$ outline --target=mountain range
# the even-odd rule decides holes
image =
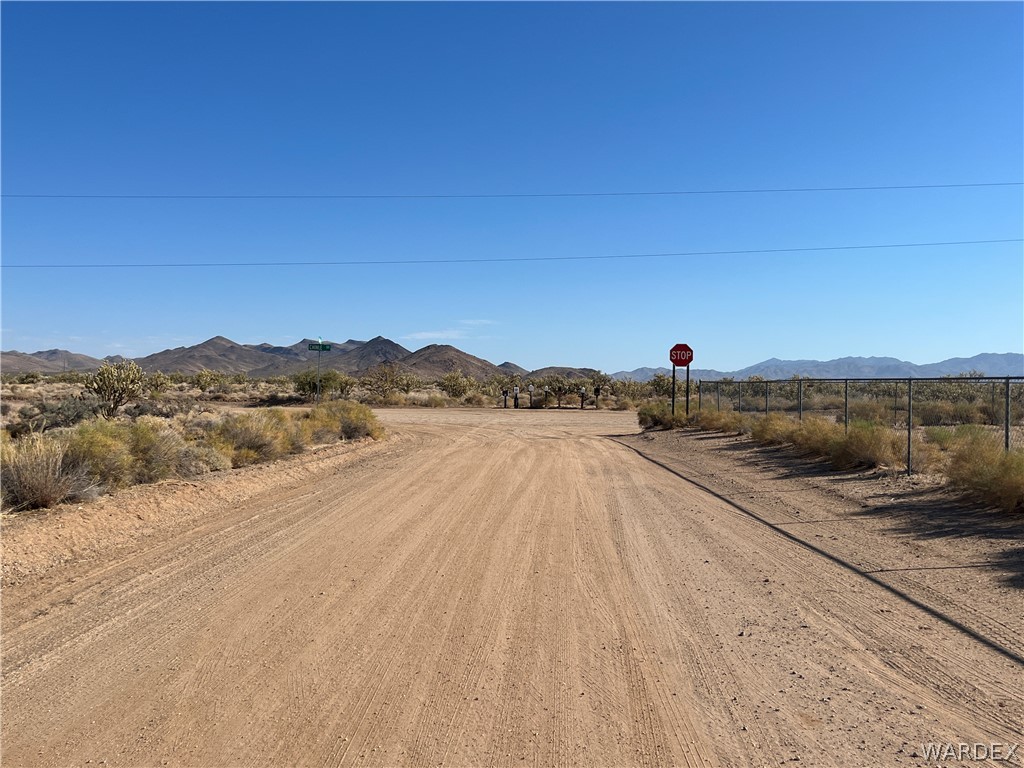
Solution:
[[[1003,354],[987,353],[968,358],[955,358],[922,366],[888,357],[848,357],[827,361],[770,359],[737,371],[728,372],[691,368],[691,378],[709,380],[725,378],[746,379],[755,375],[767,379],[784,379],[797,375],[816,378],[928,378],[977,371],[989,376],[1024,376],[1024,354],[1011,353]],[[531,372],[509,361],[496,365],[451,346],[433,344],[413,352],[391,340],[379,336],[367,341],[323,342],[331,345],[331,350],[321,354],[320,366],[357,376],[382,363],[388,363],[425,379],[435,379],[455,369],[481,380],[493,375],[507,374],[536,377],[559,374],[572,378],[587,378],[597,371],[589,368],[548,367]],[[269,344],[240,344],[220,335],[196,345],[171,349],[134,359],[146,371],[194,373],[204,369],[230,374],[243,373],[253,377],[288,376],[317,366],[317,352],[308,350],[314,340],[304,339],[290,346],[277,346]],[[96,369],[105,362],[116,362],[120,357],[97,358],[58,349],[29,353],[14,351],[0,352],[0,370],[6,373],[81,371]],[[643,368],[611,374],[613,378],[646,381],[659,373],[670,374],[672,369],[667,368]]]
[[[977,372],[987,376],[1024,376],[1024,354],[1012,353],[984,353],[968,358],[953,358],[935,363],[919,365],[889,357],[847,357],[827,361],[807,360],[782,360],[773,358],[739,370],[730,372],[691,368],[690,375],[692,379],[716,380],[728,377],[741,381],[755,375],[768,380],[790,378],[795,375],[812,378],[928,378],[957,375],[962,373]],[[647,381],[659,373],[671,375],[671,367],[643,368],[611,374],[613,378]],[[677,375],[684,375],[677,369]]]

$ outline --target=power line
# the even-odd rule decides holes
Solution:
[[[1024,242],[1024,238],[1004,239],[877,244],[764,249],[670,252],[577,256],[493,257],[460,259],[415,259],[255,262],[200,262],[130,263],[30,264],[1,264],[1,269],[99,269],[198,268],[337,266],[465,264],[494,263],[635,259],[667,257],[715,256],[861,250],[1016,243]]]
[[[1024,186],[1024,182],[985,182],[979,183],[814,187],[786,188],[717,189],[668,191],[567,192],[547,193],[442,194],[6,194],[0,195],[4,199],[136,199],[203,200],[376,200],[399,199],[472,199],[637,197],[745,194],[833,192],[856,191],[937,189]]]

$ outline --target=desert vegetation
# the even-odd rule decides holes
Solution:
[[[5,429],[0,434],[0,477],[4,510],[13,511],[46,507],[65,501],[85,499],[132,485],[199,475],[203,473],[267,461],[302,452],[310,446],[335,441],[382,437],[382,429],[368,406],[347,400],[332,400],[302,409],[266,408],[223,410],[188,396],[170,399],[159,389],[145,386],[148,379],[129,367],[111,368],[94,378],[78,382],[60,398],[46,397],[25,404],[13,415],[10,401],[5,399]]]
[[[906,467],[908,417],[911,423],[911,458],[915,471],[945,474],[951,484],[1006,509],[1024,504],[1024,432],[1015,426],[1013,450],[1005,452],[999,438],[1006,421],[1004,383],[997,381],[977,382],[967,376],[915,383],[912,416],[908,411],[906,382],[765,381],[756,377],[743,381],[704,382],[703,392],[692,386],[688,419],[681,385],[677,390],[677,415],[670,414],[671,378],[660,374],[647,382],[617,381],[598,371],[585,378],[558,373],[544,376],[501,374],[478,380],[456,369],[429,381],[389,363],[376,366],[358,378],[330,369],[321,370],[318,394],[316,370],[263,379],[205,371],[189,374],[144,373],[132,362],[106,365],[94,373],[4,375],[1,408],[3,425],[5,505],[10,508],[41,505],[54,496],[87,495],[127,485],[271,460],[325,440],[378,435],[369,407],[490,407],[513,406],[513,388],[519,386],[519,408],[589,408],[637,411],[639,424],[646,429],[688,426],[746,434],[765,445],[788,445],[810,457],[825,458],[838,467],[883,467],[897,472]],[[51,467],[37,474],[49,477],[57,464],[66,470],[52,489],[29,490],[32,466]],[[1019,424],[1024,416],[1024,386],[1017,382],[1010,391],[1010,424]]]
[[[686,416],[680,407],[673,417],[668,401],[656,400],[643,404],[638,411],[639,424],[646,429],[667,429],[691,426],[704,430],[748,435],[759,444],[786,446],[809,458],[826,460],[840,470],[864,467],[903,471],[906,467],[908,431],[906,425],[893,426],[891,410],[874,408],[862,401],[850,406],[850,421],[811,414],[801,419],[782,412],[759,413],[725,409],[703,409]],[[956,423],[951,426],[923,426],[932,420],[915,416],[910,431],[910,458],[915,471],[943,475],[951,487],[963,491],[992,506],[1010,511],[1024,511],[1024,448],[1017,445],[1005,450],[1002,430],[977,423]],[[960,413],[964,419],[983,418],[979,413],[969,413],[956,402],[926,401],[925,413]]]

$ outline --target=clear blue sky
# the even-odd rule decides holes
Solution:
[[[1024,259],[1020,243],[873,250],[561,261],[248,267],[17,268],[24,265],[413,260],[605,256],[1022,238],[1024,201],[1021,186],[759,194],[451,199],[171,199],[21,198],[14,195],[440,195],[634,192],[1019,182],[1024,179],[1024,6],[1019,3],[525,3],[521,4],[193,3],[2,3],[2,349],[28,351],[58,347],[93,355],[142,355],[223,335],[241,343],[291,343],[317,334],[337,341],[384,335],[412,349],[447,342],[498,364],[591,366],[610,371],[665,365],[671,344],[689,342],[698,367],[731,371],[767,358],[816,359],[877,354],[923,363],[984,352],[1024,352]]]

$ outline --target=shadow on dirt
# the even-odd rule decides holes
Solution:
[[[783,446],[760,446],[749,440],[736,440],[735,435],[694,434],[692,439],[717,443],[715,450],[743,455],[740,459],[775,474],[778,479],[793,478],[813,479],[839,485],[868,484],[888,480],[887,486],[863,499],[867,506],[852,512],[853,516],[881,520],[891,532],[927,540],[947,540],[951,556],[955,554],[958,539],[982,539],[994,542],[987,561],[988,566],[1000,572],[1002,584],[1017,589],[1024,589],[1024,514],[993,509],[967,496],[953,492],[940,485],[906,476],[897,471],[881,469],[837,470],[821,459],[804,456],[791,448]]]

